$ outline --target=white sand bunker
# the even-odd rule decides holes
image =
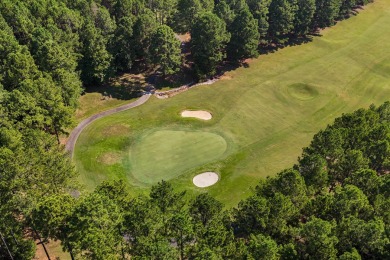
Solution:
[[[212,119],[212,116],[210,112],[202,110],[190,111],[192,110],[183,110],[181,114],[182,117],[188,117],[197,118],[203,120],[208,120]]]
[[[193,182],[195,186],[202,188],[214,185],[219,179],[219,175],[214,172],[205,172],[198,175],[197,175],[193,178]]]

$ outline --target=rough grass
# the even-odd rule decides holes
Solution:
[[[87,118],[97,113],[116,107],[120,106],[127,103],[132,99],[139,95],[139,91],[148,85],[146,81],[144,76],[140,74],[123,74],[115,79],[107,85],[89,89],[80,97],[79,102],[79,106],[75,114],[76,124]]]
[[[97,113],[116,107],[120,106],[129,102],[128,100],[123,100],[115,98],[110,98],[105,96],[101,93],[95,92],[89,92],[91,93],[86,93],[80,97],[79,102],[79,106],[76,111],[75,118],[77,123],[81,122],[82,120],[87,118]]]
[[[172,180],[176,188],[189,190],[189,194],[195,194],[206,190],[228,206],[232,206],[250,193],[259,179],[276,174],[280,170],[293,165],[301,152],[301,148],[308,145],[313,135],[343,113],[366,107],[373,103],[378,105],[390,98],[390,0],[379,0],[368,6],[358,15],[322,32],[323,36],[314,38],[313,42],[303,45],[285,48],[275,53],[263,55],[249,63],[249,68],[240,68],[227,74],[229,80],[222,80],[212,85],[198,87],[169,99],[163,100],[152,98],[145,105],[97,121],[84,130],[76,146],[74,161],[81,175],[80,179],[90,190],[103,180],[112,179],[126,179],[134,192],[146,192],[148,188],[135,181],[133,164],[136,157],[129,159],[127,151],[141,149],[143,155],[135,155],[142,158],[147,154],[146,147],[152,155],[149,159],[152,166],[147,165],[136,167],[139,179],[143,170],[149,167],[163,170],[167,162],[173,171],[171,176],[168,170],[162,176],[170,177],[180,175]],[[194,154],[194,147],[189,145],[190,139],[177,140],[173,135],[163,141],[149,141],[143,138],[154,133],[166,134],[163,130],[216,133],[227,141],[227,150],[218,158],[212,158],[208,161],[198,157],[184,158],[188,154]],[[192,183],[192,177],[204,171],[216,171],[222,177],[217,184],[205,189],[196,188]],[[180,112],[186,109],[211,111],[214,118],[207,122],[180,117]],[[124,154],[120,164],[104,165],[98,162],[97,158],[106,152],[118,152]],[[106,126],[126,125],[130,128],[127,135],[107,136],[103,133]],[[180,146],[180,154],[168,150],[170,144]],[[196,149],[198,154],[205,153],[211,148],[203,145]],[[182,156],[188,167],[174,161],[176,155]],[[164,151],[164,160],[156,160],[158,151]],[[145,148],[140,148],[143,142]]]
[[[121,162],[122,154],[114,152],[109,152],[102,154],[98,159],[99,162],[104,164],[107,165],[113,165]]]

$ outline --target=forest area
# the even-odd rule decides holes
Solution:
[[[310,146],[305,148],[297,164],[273,177],[259,183],[251,197],[240,202],[236,209],[228,209],[206,193],[189,199],[185,193],[176,192],[168,182],[162,182],[152,188],[149,196],[130,197],[123,182],[105,182],[92,193],[75,196],[80,187],[76,180],[77,173],[58,138],[71,126],[80,95],[86,89],[103,85],[120,73],[134,71],[157,71],[165,77],[181,73],[186,65],[198,81],[214,76],[227,63],[240,63],[249,58],[257,57],[261,51],[308,40],[320,30],[356,14],[358,9],[370,1],[363,0],[128,0],[1,0],[0,6],[0,259],[33,259],[36,248],[35,237],[58,240],[73,259],[334,259],[390,259],[390,209],[390,103],[344,115],[315,136]],[[189,54],[184,56],[176,34],[190,33]]]

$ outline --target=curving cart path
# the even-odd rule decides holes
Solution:
[[[94,121],[103,117],[127,110],[141,105],[143,104],[150,98],[151,94],[149,93],[145,94],[135,101],[131,103],[115,108],[105,111],[101,112],[90,117],[84,120],[78,124],[76,128],[72,131],[67,141],[65,146],[65,150],[69,152],[72,158],[74,156],[73,155],[75,144],[80,134],[86,126],[87,126]]]

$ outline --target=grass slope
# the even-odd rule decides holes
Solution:
[[[134,193],[146,191],[148,186],[141,182],[153,183],[163,178],[179,177],[173,179],[173,184],[180,189],[187,189],[190,194],[206,191],[229,206],[235,205],[238,201],[249,194],[259,179],[272,175],[285,168],[293,165],[304,146],[308,145],[313,135],[343,113],[373,104],[379,104],[390,98],[390,0],[377,0],[358,15],[322,32],[323,37],[316,37],[312,43],[285,48],[275,53],[260,56],[257,60],[251,61],[248,68],[240,68],[227,74],[227,78],[212,85],[199,87],[166,100],[151,99],[143,106],[99,120],[90,126],[82,133],[76,146],[74,161],[81,175],[81,180],[89,190],[105,179],[125,179],[131,185]],[[206,189],[196,188],[191,182],[192,177],[205,170],[218,172],[222,178],[217,184]],[[213,119],[206,122],[194,119],[182,119],[179,113],[185,109],[204,109],[213,113]],[[226,151],[222,153],[222,147],[216,148],[219,138],[210,136],[209,146],[201,143],[196,147],[192,146],[193,139],[200,139],[208,133],[213,133],[226,140]],[[108,155],[115,154],[115,160],[103,160]],[[152,168],[153,176],[141,176]],[[175,160],[176,156],[182,157],[182,164]],[[215,155],[210,156],[209,149],[215,149]],[[184,132],[188,132],[189,138],[183,138]],[[196,157],[196,153],[208,155]]]

